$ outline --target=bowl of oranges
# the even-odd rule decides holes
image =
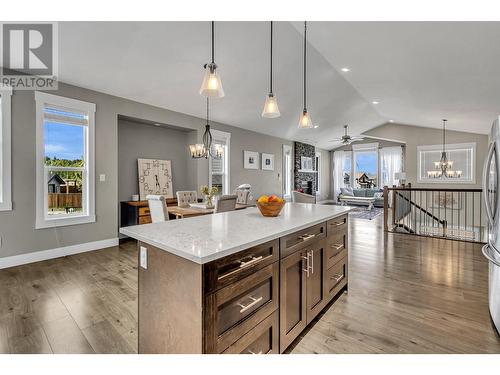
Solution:
[[[268,195],[261,195],[257,201],[256,204],[260,211],[263,216],[268,217],[277,217],[280,213],[282,209],[285,204],[285,200],[275,195],[266,196]]]

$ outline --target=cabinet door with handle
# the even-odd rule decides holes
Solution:
[[[326,305],[327,297],[326,279],[325,275],[326,269],[326,240],[321,240],[307,250],[307,255],[309,258],[309,274],[306,273],[307,279],[306,283],[307,287],[307,325],[311,322]]]
[[[307,314],[306,287],[307,273],[310,272],[308,261],[307,252],[305,251],[298,251],[280,261],[280,352],[284,351],[303,330],[307,324]]]

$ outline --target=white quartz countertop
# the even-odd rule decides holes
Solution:
[[[202,264],[224,257],[256,245],[272,240],[339,216],[348,212],[350,208],[332,205],[286,203],[280,215],[274,218],[264,217],[260,214],[258,208],[254,207],[223,213],[213,214],[164,222],[125,227],[120,229],[120,233],[141,241],[197,263]]]

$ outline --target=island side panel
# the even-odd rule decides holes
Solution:
[[[138,332],[139,338],[138,349],[139,353],[188,353],[197,354],[202,353],[203,344],[202,301],[202,272],[201,265],[139,241],[139,263],[139,288],[138,309],[139,325]],[[140,257],[140,246],[147,248],[147,269],[141,268]]]

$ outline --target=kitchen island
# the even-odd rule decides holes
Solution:
[[[347,288],[348,234],[348,207],[287,203],[279,217],[266,219],[256,208],[159,223],[121,228],[119,232],[138,240],[139,253],[139,353],[282,353],[338,293]]]

